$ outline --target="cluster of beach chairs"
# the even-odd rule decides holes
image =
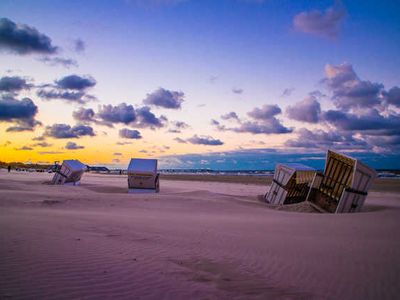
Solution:
[[[307,201],[318,210],[322,212],[336,213],[359,212],[363,205],[373,180],[377,177],[376,171],[354,158],[329,150],[327,154],[325,168],[323,173],[303,164],[277,164],[272,184],[269,190],[264,197],[265,201],[271,204],[280,205],[292,204]],[[127,171],[128,179],[128,193],[158,193],[160,188],[156,159],[141,159],[135,158],[130,161]],[[79,185],[87,166],[77,160],[64,160],[62,165],[56,169],[52,184],[73,185]]]

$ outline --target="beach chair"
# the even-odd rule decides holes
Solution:
[[[64,160],[60,168],[55,169],[55,173],[53,178],[52,180],[52,184],[59,185],[80,185],[80,182],[81,178],[87,167],[87,166],[83,164],[78,160]]]
[[[361,209],[367,196],[369,189],[373,181],[377,176],[377,172],[360,161],[351,157],[328,150],[324,174],[318,173],[315,175],[308,194],[307,199],[313,206],[323,212],[338,213],[359,212]]]
[[[274,177],[269,191],[265,194],[264,198],[266,202],[277,205],[298,203],[304,201],[305,201],[312,181],[316,172],[316,170],[305,165],[292,163],[293,164],[278,164],[275,169]]]
[[[129,193],[159,193],[159,173],[157,173],[157,159],[137,159],[135,158],[131,160],[127,170],[128,176],[128,183]]]

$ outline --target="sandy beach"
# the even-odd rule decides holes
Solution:
[[[398,299],[400,291],[400,194],[392,189],[371,192],[361,213],[336,215],[275,210],[256,198],[267,191],[268,185],[201,181],[161,180],[160,194],[128,194],[126,177],[89,174],[84,175],[81,186],[73,187],[48,185],[53,174],[41,173],[8,173],[0,170],[0,299]]]

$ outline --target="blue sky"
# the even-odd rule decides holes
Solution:
[[[237,151],[254,155],[254,149],[274,149],[279,154],[270,157],[272,164],[289,153],[303,161],[304,153],[323,153],[328,147],[358,156],[368,153],[367,161],[377,167],[391,166],[399,168],[400,140],[399,92],[400,78],[400,21],[397,15],[400,5],[398,1],[335,1],[207,0],[35,1],[3,0],[0,4],[0,17],[6,20],[0,29],[0,79],[22,78],[30,84],[11,92],[0,86],[0,107],[21,109],[29,104],[21,100],[28,97],[36,108],[30,115],[0,113],[0,134],[5,160],[41,161],[48,162],[73,156],[92,164],[125,165],[132,156],[159,157],[168,166],[181,167],[186,156],[194,154],[191,160],[197,166],[201,162],[211,168],[235,169],[237,165],[210,160],[210,153],[238,155],[240,168],[253,168]],[[42,45],[31,48],[16,48],[17,29],[10,36],[4,24],[16,24],[17,28],[33,29],[49,38],[56,52]],[[92,80],[94,84],[80,87],[56,84],[64,78],[71,80],[77,75],[78,80]],[[83,98],[65,99],[67,93],[80,93]],[[28,34],[19,46],[28,47],[32,41]],[[79,117],[73,112],[86,110],[86,118]],[[40,146],[34,139],[39,137],[46,142]]]

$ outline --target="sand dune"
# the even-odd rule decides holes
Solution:
[[[258,195],[265,193],[266,187],[254,185],[188,181],[161,181],[161,192],[157,194],[127,194],[126,177],[85,174],[80,187],[53,186],[46,184],[51,178],[51,174],[29,174],[0,172],[0,299],[216,299],[397,299],[400,292],[400,194],[371,192],[362,213],[335,215],[291,212],[273,209],[257,200]]]

